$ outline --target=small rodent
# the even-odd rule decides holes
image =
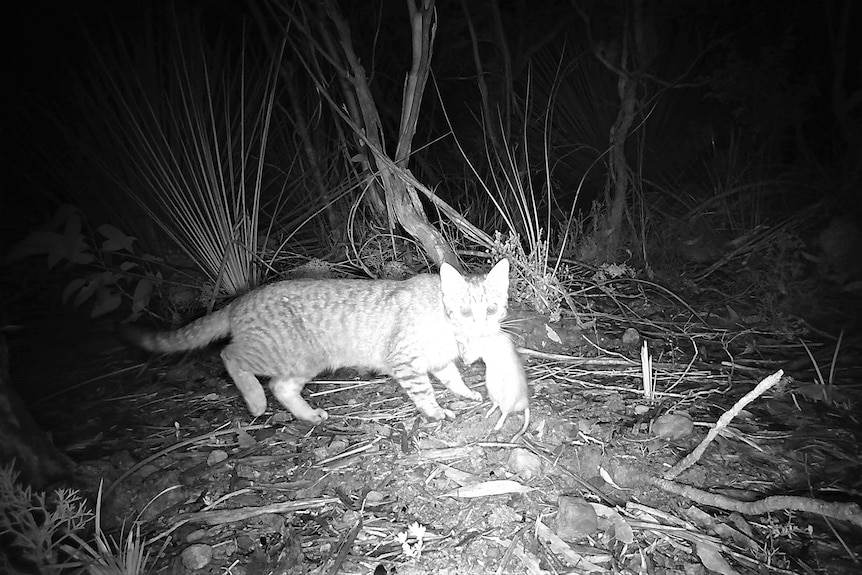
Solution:
[[[530,422],[529,395],[526,375],[521,358],[511,341],[504,333],[495,335],[482,338],[480,342],[473,342],[462,354],[466,361],[482,358],[486,366],[486,379],[485,383],[488,396],[493,405],[486,415],[490,416],[497,408],[502,414],[493,429],[498,432],[504,424],[509,414],[524,411],[524,424],[518,433],[511,439],[513,443],[526,432]]]

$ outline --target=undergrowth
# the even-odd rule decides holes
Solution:
[[[62,302],[75,308],[90,305],[90,317],[95,318],[114,312],[126,304],[124,311],[127,320],[136,320],[149,309],[150,301],[155,289],[162,284],[161,259],[141,251],[136,238],[128,235],[112,225],[104,224],[91,230],[85,216],[76,206],[64,205],[59,208],[53,217],[14,246],[8,257],[10,263],[26,257],[44,257],[50,270],[65,270],[73,276],[63,289]]]
[[[138,526],[129,531],[122,545],[118,544],[102,530],[99,516],[101,509],[101,488],[95,512],[91,511],[87,503],[76,489],[57,489],[51,493],[39,492],[21,484],[13,462],[0,467],[0,564],[0,572],[9,574],[34,572],[42,574],[81,573],[92,575],[141,575],[146,572],[148,557]],[[91,529],[90,523],[95,519],[95,528],[91,545],[85,538]]]

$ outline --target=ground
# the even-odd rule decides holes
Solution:
[[[184,356],[144,357],[113,339],[107,330],[89,338],[55,330],[56,348],[47,340],[38,353],[77,360],[58,385],[33,408],[58,445],[78,463],[75,485],[94,498],[103,480],[102,522],[107,530],[138,524],[157,573],[375,573],[687,573],[854,572],[862,538],[858,502],[860,462],[859,423],[851,409],[859,387],[816,385],[797,339],[772,332],[701,325],[686,338],[608,321],[587,325],[573,317],[549,324],[547,318],[518,307],[512,324],[526,363],[531,387],[531,420],[528,432],[514,443],[509,442],[523,422],[520,414],[510,417],[500,433],[493,433],[494,417],[484,417],[490,404],[464,401],[439,388],[440,403],[458,413],[454,421],[426,423],[393,382],[348,371],[324,376],[305,388],[310,403],[327,409],[331,418],[314,428],[295,420],[271,400],[265,416],[253,420],[225,374],[215,348]],[[719,418],[757,383],[782,367],[786,375],[734,416],[694,464],[669,481],[666,474],[700,443]],[[643,341],[654,361],[655,394],[646,398],[640,360]],[[464,370],[466,382],[484,394],[480,364]],[[808,344],[826,368],[835,344]],[[793,510],[798,502],[819,502],[813,513]],[[771,495],[799,496],[793,500],[757,502]]]

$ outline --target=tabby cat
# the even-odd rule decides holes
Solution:
[[[172,332],[152,332],[128,325],[123,331],[124,339],[151,352],[169,353],[199,348],[230,335],[231,341],[220,354],[226,369],[254,417],[263,414],[267,405],[264,390],[256,376],[270,376],[269,386],[278,401],[298,419],[317,425],[328,417],[326,410],[312,408],[300,395],[305,384],[322,371],[344,367],[363,367],[393,376],[423,415],[432,421],[455,416],[437,403],[428,375],[432,374],[456,395],[481,402],[482,396],[465,385],[455,363],[461,349],[470,348],[470,341],[499,333],[507,308],[509,262],[503,258],[487,275],[465,276],[444,262],[438,275],[422,274],[403,281],[347,279],[296,280],[272,283],[245,294],[223,308]]]

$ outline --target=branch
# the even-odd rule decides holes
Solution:
[[[756,387],[739,400],[726,412],[721,416],[714,427],[709,431],[707,435],[694,450],[665,474],[663,479],[672,480],[697,462],[703,454],[708,446],[721,432],[745,407],[779,382],[783,375],[783,371],[779,370],[761,381]]]
[[[429,72],[434,40],[436,33],[436,21],[434,5],[434,0],[424,0],[425,6],[422,10],[417,8],[413,0],[407,0],[408,10],[411,22],[412,38],[412,65],[407,77],[403,94],[402,111],[400,123],[399,140],[396,149],[395,159],[399,166],[406,168],[414,137],[423,95]]]

